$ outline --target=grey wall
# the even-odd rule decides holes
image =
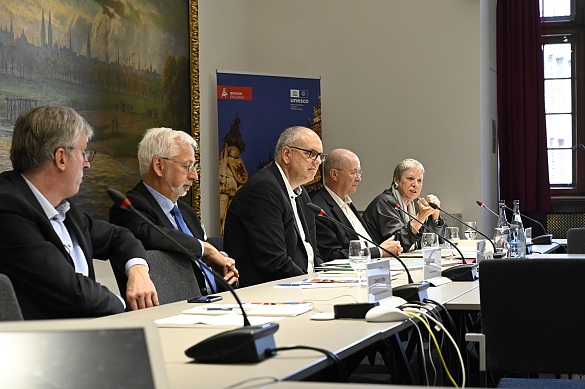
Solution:
[[[324,151],[339,147],[352,149],[360,156],[364,175],[357,192],[352,197],[358,209],[364,209],[370,200],[390,184],[392,171],[397,162],[408,157],[419,159],[426,167],[423,194],[433,193],[440,197],[444,210],[462,215],[465,219],[478,221],[479,227],[488,232],[495,222],[474,203],[477,199],[495,207],[497,200],[497,158],[492,152],[491,122],[495,117],[495,2],[487,0],[288,0],[199,0],[201,115],[202,219],[211,235],[219,232],[217,109],[215,94],[215,71],[219,70],[315,77],[321,77],[323,135]]]

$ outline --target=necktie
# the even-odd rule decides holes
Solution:
[[[175,219],[177,225],[177,229],[191,236],[193,236],[192,232],[188,228],[177,205],[174,206],[171,211],[171,213]],[[217,288],[215,280],[213,275],[210,269],[206,265],[201,263],[197,260],[197,264],[200,268],[204,274],[206,280],[209,285],[210,293],[214,293],[217,292]]]

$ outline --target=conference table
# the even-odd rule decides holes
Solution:
[[[276,287],[277,284],[298,282],[308,276],[299,276],[239,289],[237,293],[242,302],[277,302],[304,301],[313,303],[313,310],[295,317],[286,317],[278,321],[279,328],[275,335],[276,347],[303,345],[328,350],[343,359],[401,331],[412,325],[408,321],[375,323],[360,319],[312,320],[311,316],[317,312],[333,312],[333,305],[367,301],[366,292],[367,288],[344,285],[336,287],[310,288],[294,287]],[[185,355],[185,350],[198,342],[218,333],[234,328],[223,326],[167,324],[157,325],[165,365],[171,388],[214,387],[224,388],[251,380],[256,383],[288,380],[300,381],[315,375],[333,364],[323,353],[307,349],[279,351],[276,355],[258,363],[234,364],[212,364],[196,363]],[[115,315],[102,320],[142,320],[153,321],[177,315],[197,304],[182,301],[152,308]],[[478,288],[478,281],[465,282],[452,282],[428,289],[428,297],[443,305]],[[223,303],[235,303],[233,296],[228,292],[222,292]],[[406,277],[403,273],[391,282],[395,286],[406,283]],[[414,270],[410,272],[416,281],[422,280],[422,270]]]

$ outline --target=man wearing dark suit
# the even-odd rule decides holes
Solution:
[[[362,173],[359,159],[355,153],[345,149],[336,149],[330,152],[324,166],[325,187],[313,195],[312,201],[323,209],[328,216],[347,226],[350,230],[345,229],[325,218],[321,217],[317,218],[317,236],[318,248],[325,261],[348,258],[348,249],[350,240],[362,239],[354,231],[371,240],[371,234],[352,202],[349,195],[355,192],[361,179]],[[402,252],[401,244],[392,237],[381,243],[383,248],[397,255]],[[372,258],[378,258],[390,256],[389,254],[375,247],[370,248]]]
[[[36,107],[19,117],[14,128],[10,156],[14,170],[2,173],[0,177],[0,271],[10,277],[25,319],[47,319],[102,316],[122,312],[126,308],[123,300],[95,281],[93,259],[108,259],[121,271],[126,273],[129,280],[125,299],[129,309],[139,309],[158,305],[157,293],[149,277],[143,245],[127,230],[82,213],[67,199],[78,192],[84,169],[89,168],[95,151],[86,148],[93,131],[82,117],[69,107]]]
[[[188,192],[194,181],[198,180],[197,168],[195,157],[196,141],[187,133],[167,128],[153,128],[147,130],[138,148],[138,159],[142,181],[126,194],[135,208],[161,228],[185,248],[217,271],[231,284],[235,284],[239,276],[233,259],[206,241],[206,236],[196,212],[186,203],[178,200]],[[160,232],[134,213],[123,210],[116,204],[110,210],[110,222],[128,228],[143,244],[147,250],[173,251],[184,255],[184,252],[169,241]],[[203,296],[218,291],[218,286],[209,269],[202,269],[192,260],[192,266]],[[175,210],[176,205],[185,225],[182,228]]]
[[[273,165],[258,172],[237,191],[228,209],[225,225],[224,246],[237,262],[240,269],[240,285],[247,286],[313,272],[315,266],[322,264],[322,259],[317,249],[314,216],[307,206],[311,199],[302,185],[313,179],[320,164],[327,157],[323,152],[321,140],[315,132],[306,127],[292,127],[287,129],[280,135],[275,150]]]

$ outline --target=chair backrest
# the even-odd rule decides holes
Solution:
[[[585,254],[585,228],[570,228],[567,232],[567,252],[570,254]]]
[[[23,316],[14,290],[11,282],[9,278],[4,274],[0,274],[0,321],[10,321],[23,320]]]
[[[148,250],[146,259],[149,266],[149,275],[153,282],[156,288],[160,304],[165,304],[188,299],[188,298],[200,296],[201,292],[196,278],[194,272],[191,261],[187,256],[178,253],[155,250]],[[124,297],[125,293],[127,279],[124,274],[120,274],[114,269],[115,276],[121,293]]]
[[[486,260],[480,264],[480,294],[482,331],[485,335],[486,347],[486,367],[488,371],[536,373],[581,373],[585,364],[585,332],[582,327],[585,322],[585,311],[582,307],[585,300],[585,289],[583,285],[583,276],[585,272],[585,259],[562,259],[543,258],[539,259],[507,260]]]

